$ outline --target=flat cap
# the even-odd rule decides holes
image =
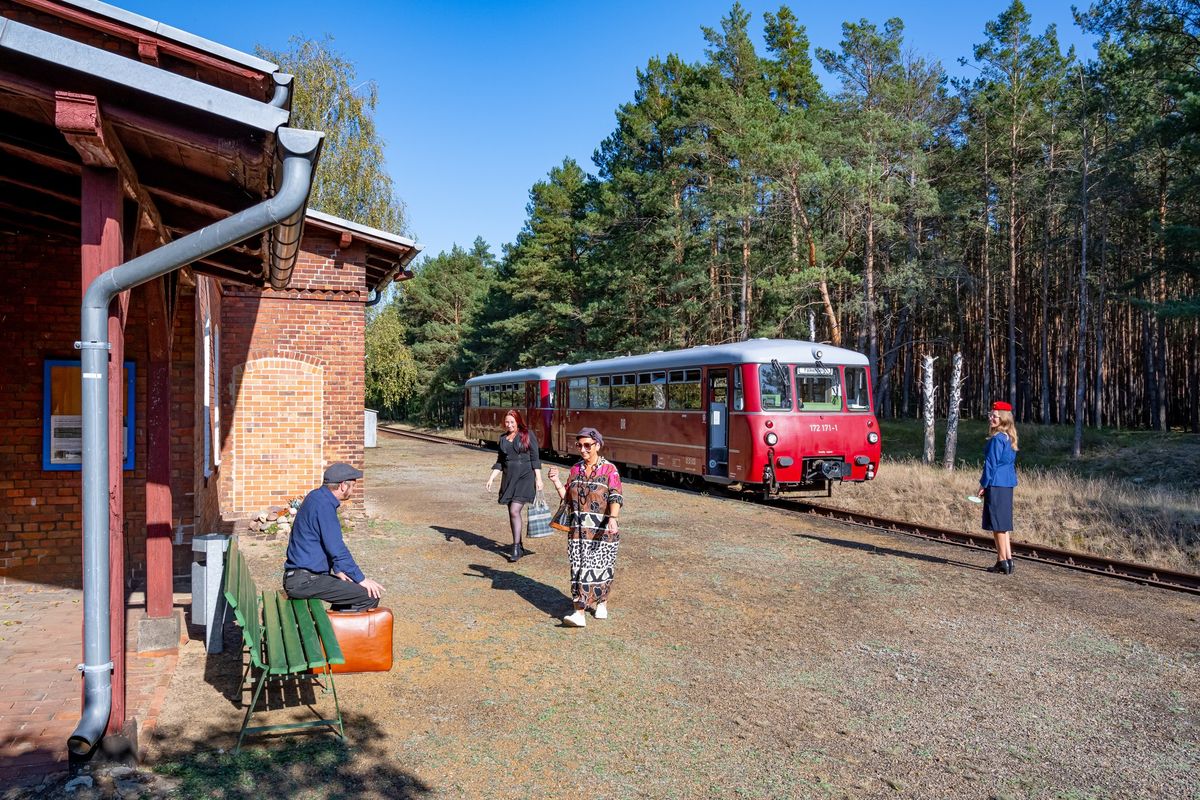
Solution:
[[[348,464],[341,462],[330,465],[324,472],[323,479],[324,484],[332,484],[361,479],[364,473]]]

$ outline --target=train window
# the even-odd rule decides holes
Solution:
[[[609,408],[610,404],[610,388],[609,384],[610,380],[608,376],[595,376],[588,378],[589,407],[604,409]]]
[[[548,380],[548,391],[549,393],[546,399],[544,407],[550,408],[554,408],[556,381],[554,380]]]
[[[734,386],[733,395],[733,410],[740,411],[744,410],[744,397],[742,379],[742,367],[739,365],[734,367],[733,372],[733,382]]]
[[[676,410],[701,409],[701,395],[700,370],[678,370],[669,372],[670,383],[668,387],[668,408]]]
[[[867,386],[867,371],[865,367],[846,367],[845,372],[847,404],[850,411],[868,411],[870,407]]]
[[[480,387],[479,406],[482,407],[489,407],[490,403],[491,387],[486,385]]]
[[[478,407],[480,404],[480,386],[473,386],[470,390],[470,403],[472,407]]]
[[[653,409],[661,410],[666,408],[666,372],[654,372],[652,373],[642,373],[637,376],[638,388],[638,408]]]
[[[799,408],[808,411],[840,411],[842,407],[841,388],[839,370],[835,367],[795,366],[795,380]]]
[[[582,409],[587,408],[587,378],[570,378],[568,385],[568,404],[570,408],[577,409]]]
[[[785,369],[780,368],[773,364],[760,364],[759,369],[759,376],[761,409],[765,411],[772,410],[790,410],[792,406],[792,397],[788,374]]]
[[[637,395],[636,376],[632,374],[616,375],[612,376],[611,403],[611,408],[637,408]]]

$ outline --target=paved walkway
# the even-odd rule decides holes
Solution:
[[[65,743],[80,719],[82,679],[75,666],[82,661],[82,591],[37,584],[17,583],[0,585],[0,693],[0,785],[66,769],[68,755]],[[163,653],[127,654],[127,716],[138,720],[140,739],[156,723],[179,657],[175,651]],[[129,607],[127,644],[136,648],[138,619],[144,614],[142,606]]]

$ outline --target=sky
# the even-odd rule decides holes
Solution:
[[[160,0],[107,0],[112,4],[247,53],[260,44],[277,51],[288,49],[288,38],[334,36],[333,46],[357,66],[357,82],[374,81],[378,89],[377,129],[386,146],[386,166],[407,209],[408,230],[402,232],[422,244],[427,257],[482,237],[498,257],[522,228],[531,187],[568,156],[594,174],[593,153],[615,127],[616,108],[632,99],[638,71],[653,57],[674,53],[691,62],[704,59],[703,27],[718,28],[733,0],[486,2],[351,0],[334,3],[305,0],[205,0],[201,3]],[[794,1],[788,4],[816,46],[837,50],[843,22],[864,18],[878,25],[894,15],[904,20],[906,45],[917,54],[941,61],[951,76],[970,75],[974,69],[958,65],[984,38],[984,26],[1008,7],[1010,0],[927,0],[920,2],[849,0],[839,3]],[[1024,0],[1038,33],[1055,24],[1063,50],[1072,45],[1083,58],[1094,56],[1092,40],[1075,26],[1067,0]],[[760,53],[764,12],[776,12],[782,3],[743,0]],[[837,89],[823,74],[827,89]]]

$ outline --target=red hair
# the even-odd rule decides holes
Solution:
[[[505,417],[512,416],[516,423],[518,431],[520,442],[518,449],[521,452],[528,451],[530,447],[529,439],[530,435],[525,422],[520,412],[515,409],[510,409],[506,412]]]

